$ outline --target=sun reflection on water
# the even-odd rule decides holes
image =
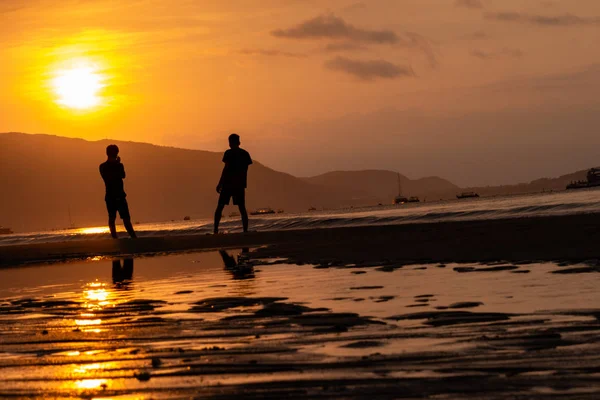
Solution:
[[[95,389],[99,388],[103,385],[105,385],[108,381],[105,379],[87,379],[83,380],[75,381],[74,384],[75,388],[80,389]]]

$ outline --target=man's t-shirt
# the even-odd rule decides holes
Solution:
[[[105,200],[116,199],[121,199],[126,197],[124,190],[123,180],[125,177],[125,171],[122,163],[115,161],[106,161],[99,166],[100,173],[105,183],[106,191]]]
[[[248,166],[252,164],[252,160],[248,152],[240,148],[235,149],[230,149],[225,152],[223,158],[223,162],[227,165],[224,173],[222,182],[223,188],[233,190],[239,190],[247,188],[247,176]]]

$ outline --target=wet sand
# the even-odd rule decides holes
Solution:
[[[171,398],[330,398],[541,399],[597,399],[600,395],[600,298],[600,270],[596,261],[576,262],[508,261],[460,263],[401,263],[385,254],[349,251],[353,256],[339,257],[335,246],[298,251],[293,243],[284,242],[275,247],[255,249],[238,257],[239,250],[146,256],[128,260],[97,257],[88,260],[48,265],[31,265],[0,270],[0,397]]]
[[[466,262],[500,260],[584,260],[600,258],[600,214],[579,215],[476,221],[466,221],[385,226],[369,226],[327,229],[296,230],[239,234],[156,237],[141,238],[136,240],[122,239],[117,241],[110,239],[0,247],[0,266],[11,266],[40,261],[59,261],[97,256],[127,254],[137,255],[155,253],[253,246],[269,246],[270,254],[277,256],[283,254],[300,262],[318,263],[324,259],[333,262],[368,261],[374,257],[403,263],[416,262]]]

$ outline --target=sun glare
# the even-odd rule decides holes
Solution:
[[[58,104],[72,109],[85,110],[94,108],[102,104],[102,98],[99,94],[105,85],[103,76],[94,65],[87,65],[83,64],[64,69],[58,70],[52,80],[52,87]]]

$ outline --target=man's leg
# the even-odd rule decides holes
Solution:
[[[214,234],[217,234],[218,232],[219,225],[222,215],[223,210],[225,205],[220,203],[219,203],[216,209],[214,217]]]
[[[131,220],[128,204],[126,199],[121,199],[119,206],[119,214],[127,231],[131,238],[137,238],[137,236],[132,225]]]
[[[239,207],[239,209],[242,221],[243,228],[243,232],[248,232],[248,228],[249,222],[247,211],[245,205],[246,204],[241,204],[237,207]]]
[[[110,232],[112,238],[117,239],[118,239],[115,223],[116,223],[117,209],[118,208],[115,203],[112,199],[105,199],[108,215],[108,224]]]
[[[128,218],[123,220],[123,223],[127,231],[131,238],[137,238],[137,236],[132,225],[131,220],[132,219]]]
[[[109,215],[108,225],[112,238],[117,239],[118,239],[115,222],[116,222],[116,216]]]

